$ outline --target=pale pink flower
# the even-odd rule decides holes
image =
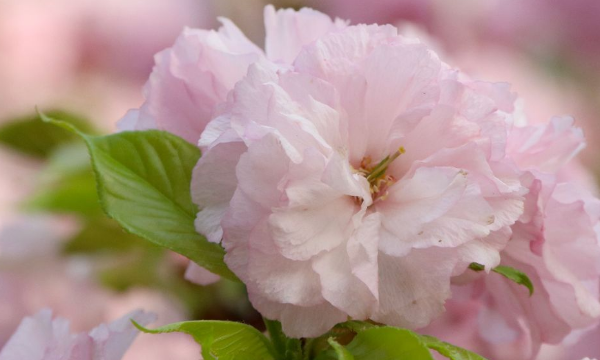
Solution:
[[[537,352],[541,343],[558,343],[574,329],[582,329],[594,324],[600,316],[600,308],[598,288],[600,280],[600,250],[597,231],[600,218],[600,201],[573,184],[563,183],[554,185],[549,181],[537,179],[532,182],[529,206],[533,207],[513,229],[513,237],[502,254],[502,264],[515,267],[525,272],[533,282],[536,291],[531,299],[523,289],[497,276],[491,276],[486,280],[488,291],[491,295],[489,312],[498,314],[505,322],[507,331],[516,340],[524,337],[529,345],[521,348],[523,358],[532,358]],[[486,338],[498,348],[505,347],[501,340],[497,343],[493,333]],[[483,323],[481,329],[487,328],[490,324]]]
[[[156,327],[187,320],[185,313],[174,300],[156,290],[142,289],[133,289],[125,294],[110,297],[105,304],[104,319],[114,319],[133,308],[142,308],[156,315],[158,320],[152,326]],[[158,336],[150,334],[140,334],[125,354],[122,360],[146,360],[150,359],[189,360],[198,360],[200,352],[200,347],[190,335],[179,333],[171,333]]]
[[[325,15],[309,9],[304,9],[297,13],[291,10],[280,10],[276,12],[273,7],[266,7],[265,12],[265,24],[268,30],[266,41],[266,53],[251,42],[230,20],[221,18],[222,27],[217,30],[185,29],[179,37],[174,46],[157,54],[155,58],[156,64],[144,91],[146,100],[140,109],[130,111],[120,124],[121,130],[141,130],[151,128],[163,129],[174,133],[193,143],[197,142],[206,125],[215,114],[217,104],[225,101],[228,93],[238,81],[246,75],[248,66],[266,57],[278,63],[287,64],[291,63],[304,44],[311,42],[332,28],[345,26],[340,20],[334,23]],[[302,27],[306,22],[311,22],[311,27]]]
[[[269,5],[265,10],[265,24],[267,31],[265,52],[249,41],[239,29],[228,19],[221,18],[222,27],[217,30],[186,29],[179,37],[173,47],[163,51],[155,57],[156,65],[144,89],[145,101],[141,108],[132,110],[119,122],[120,130],[140,130],[156,128],[169,131],[193,143],[197,143],[207,124],[218,111],[217,105],[225,101],[228,93],[238,81],[245,77],[249,65],[266,58],[282,66],[289,66],[304,45],[313,41],[330,30],[344,27],[345,23],[339,20],[332,22],[328,16],[313,10],[305,8],[297,12],[288,9],[276,11]],[[207,285],[218,281],[219,277],[192,263],[186,273],[186,279],[201,285]],[[210,129],[218,134],[222,129]],[[302,26],[310,22],[311,27]]]
[[[226,263],[246,283],[252,304],[268,318],[280,320],[290,336],[316,336],[346,318],[369,319],[399,326],[422,327],[441,313],[450,294],[450,279],[463,273],[470,261],[484,264],[488,270],[500,263],[500,251],[504,249],[502,263],[515,266],[528,273],[539,290],[530,301],[524,289],[494,274],[478,280],[483,320],[506,335],[502,340],[515,345],[526,356],[533,357],[542,342],[557,342],[573,329],[593,324],[597,315],[597,271],[590,267],[595,258],[596,199],[553,178],[582,146],[581,132],[572,128],[571,118],[556,118],[547,126],[512,128],[514,98],[507,85],[473,81],[440,61],[432,51],[418,41],[402,38],[393,26],[347,26],[310,10],[277,12],[266,7],[267,52],[257,49],[227,20],[218,32],[189,30],[161,56],[146,89],[146,104],[122,121],[126,129],[161,128],[198,143],[204,152],[194,172],[192,196],[201,209],[196,220],[197,231],[226,248]],[[561,251],[564,221],[578,223],[574,251]],[[489,330],[482,340],[485,344],[492,338]],[[544,222],[545,217],[556,217],[552,224]],[[573,266],[581,261],[583,273]],[[565,285],[571,292],[555,291]],[[300,34],[298,29],[315,30]],[[496,294],[509,294],[498,300]]]
[[[227,20],[218,32],[186,30],[173,49],[162,52],[146,90],[147,101],[141,109],[130,114],[124,121],[125,129],[162,128],[194,141],[199,137],[204,154],[195,170],[192,188],[193,198],[202,209],[196,221],[197,230],[213,242],[221,241],[227,250],[226,263],[246,283],[252,303],[264,316],[282,321],[285,331],[292,336],[317,336],[348,316],[410,327],[423,326],[443,311],[443,304],[450,294],[450,277],[462,273],[470,262],[477,261],[490,268],[500,263],[499,252],[511,234],[509,228],[523,212],[522,187],[517,174],[505,160],[506,135],[510,127],[513,96],[506,85],[471,81],[440,61],[425,45],[399,36],[393,26],[348,26],[311,10],[276,12],[269,6],[265,11],[267,53],[258,50]]]
[[[594,326],[593,328],[584,330],[575,331],[559,344],[553,345],[543,345],[536,360],[577,360],[585,356],[591,357],[595,359],[600,357],[600,344],[598,341],[600,334],[600,326]]]
[[[208,30],[187,29],[181,34],[172,48],[163,51],[155,56],[156,65],[144,90],[146,101],[139,110],[131,110],[120,124],[120,128],[126,130],[141,130],[151,128],[157,128],[170,131],[192,142],[196,142],[210,119],[217,104],[225,100],[226,94],[245,73],[248,65],[256,61],[262,56],[261,51],[244,36],[238,28],[228,20],[223,20],[223,26],[218,31]]]
[[[582,163],[593,169],[596,163],[600,149],[598,138],[599,131],[596,113],[591,106],[593,102],[572,83],[568,82],[563,78],[553,76],[548,70],[523,54],[519,53],[513,49],[488,44],[452,54],[452,64],[457,66],[472,76],[489,81],[506,81],[511,83],[511,89],[520,96],[516,106],[521,114],[516,121],[520,126],[540,124],[545,124],[552,116],[569,114],[575,118],[578,126],[582,128],[586,134],[587,146],[574,161],[568,162],[558,175],[562,180],[575,181],[582,183],[591,188],[594,186],[594,180],[588,170],[582,168]]]
[[[450,301],[449,312],[444,317],[450,320],[463,315],[453,314],[466,293],[475,304],[470,315],[461,319],[466,326],[478,329],[459,339],[453,327],[438,321],[424,331],[440,336],[494,359],[534,359],[542,344],[558,344],[575,329],[585,329],[597,323],[600,316],[599,286],[600,282],[600,247],[598,241],[600,226],[600,201],[576,184],[557,181],[555,174],[583,147],[583,138],[580,130],[574,127],[571,118],[554,118],[549,124],[513,128],[509,137],[507,152],[523,172],[522,181],[529,189],[525,204],[525,212],[512,228],[513,234],[502,254],[501,265],[511,266],[526,273],[533,283],[535,291],[531,297],[526,289],[496,274],[481,275],[474,285],[456,287],[454,294],[461,294],[458,299]]]
[[[0,360],[119,360],[138,334],[138,330],[134,328],[129,319],[133,319],[141,324],[146,325],[154,320],[154,315],[140,311],[134,311],[107,325],[103,324],[93,329],[88,333],[78,333],[74,334],[70,332],[68,320],[61,318],[52,319],[52,312],[48,310],[43,310],[33,316],[25,318],[9,341],[0,352]]]

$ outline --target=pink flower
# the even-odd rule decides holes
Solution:
[[[154,315],[140,311],[135,311],[107,325],[103,324],[86,333],[71,334],[69,328],[69,323],[66,319],[60,318],[52,319],[52,312],[48,310],[43,310],[33,316],[23,319],[19,327],[8,342],[0,352],[0,360],[119,360],[136,337],[138,330],[131,325],[130,318],[142,324],[148,324],[154,320]]]
[[[582,146],[582,136],[569,118],[554,118],[549,125],[513,127],[515,96],[508,91],[508,84],[474,81],[439,60],[436,54],[422,43],[399,36],[394,26],[350,26],[310,10],[276,12],[269,6],[265,9],[266,53],[251,44],[233,24],[224,19],[220,31],[186,30],[173,48],[162,53],[146,89],[146,101],[140,110],[132,111],[122,122],[124,129],[162,128],[199,144],[204,153],[194,172],[191,195],[200,208],[195,228],[213,242],[221,242],[227,252],[225,261],[247,286],[251,302],[265,317],[280,320],[289,336],[316,336],[349,317],[414,328],[423,327],[441,314],[451,293],[450,280],[477,278],[472,300],[480,303],[480,319],[507,336],[501,339],[514,345],[527,356],[533,356],[542,342],[557,342],[573,329],[591,325],[597,317],[596,234],[596,201],[592,196],[554,178]],[[529,300],[524,289],[496,275],[464,273],[471,261],[481,263],[488,270],[501,263],[524,270],[536,284],[536,295]],[[578,225],[566,245],[564,225],[573,223]],[[480,334],[482,347],[493,340],[490,331]]]
[[[497,81],[502,80],[511,83],[511,89],[518,93],[520,99],[516,106],[522,115],[516,123],[522,126],[526,125],[543,124],[556,115],[569,114],[575,118],[578,126],[582,128],[586,135],[587,146],[574,161],[570,161],[560,170],[559,178],[580,182],[591,188],[595,185],[595,181],[589,172],[583,167],[582,163],[592,169],[597,162],[597,157],[600,150],[596,117],[596,113],[593,109],[593,101],[589,101],[577,86],[551,74],[544,67],[512,49],[487,44],[454,54],[452,63],[473,76],[490,81]],[[582,176],[578,178],[574,177],[574,173]]]
[[[530,277],[537,291],[531,298],[521,289],[497,276],[490,276],[487,280],[488,291],[491,295],[489,312],[496,313],[504,319],[508,331],[514,339],[525,337],[530,345],[524,348],[523,358],[530,358],[537,353],[541,343],[558,343],[574,329],[582,329],[594,324],[600,316],[600,308],[598,287],[600,279],[599,263],[600,255],[597,230],[600,217],[600,201],[569,183],[554,184],[537,179],[532,182],[531,202],[534,208],[514,227],[514,235],[502,255],[502,264],[521,269]],[[495,342],[494,335],[490,333],[486,340]],[[505,344],[494,344],[501,348]]]
[[[202,132],[217,110],[216,105],[226,100],[227,93],[244,77],[250,65],[266,57],[281,64],[289,64],[299,52],[303,45],[312,41],[332,28],[345,26],[341,21],[334,23],[325,15],[309,9],[303,9],[297,13],[290,10],[275,11],[273,7],[266,7],[265,12],[265,22],[268,32],[266,40],[266,53],[249,41],[241,31],[228,19],[221,18],[222,27],[217,30],[186,29],[179,37],[174,46],[156,55],[156,65],[145,87],[146,101],[139,110],[131,110],[119,125],[122,130],[141,130],[151,128],[163,129],[174,133],[193,143],[197,142]],[[307,22],[311,22],[311,27],[307,28],[302,27]]]
[[[311,10],[277,11],[268,6],[264,12],[267,27],[266,54],[254,46],[227,20],[218,32],[186,30],[173,49],[162,52],[146,90],[147,101],[140,110],[131,112],[123,124],[126,129],[162,128],[199,143],[205,152],[195,170],[192,188],[193,198],[202,209],[196,220],[197,229],[213,242],[221,241],[227,251],[226,263],[246,283],[252,304],[267,317],[282,321],[285,331],[292,336],[318,336],[348,316],[410,327],[424,326],[443,311],[443,304],[450,295],[450,277],[462,273],[471,261],[481,262],[489,268],[500,263],[499,252],[510,235],[509,228],[523,212],[523,191],[518,175],[505,160],[506,135],[510,127],[513,96],[504,84],[473,82],[448,66],[423,44],[399,36],[393,26],[348,26]]]
[[[598,341],[600,334],[600,325],[586,331],[580,331],[573,336],[569,336],[567,340],[557,346],[552,346],[549,350],[556,356],[547,360],[560,360],[571,357],[574,358],[579,358],[585,356],[589,356],[595,359],[600,357],[600,344]],[[540,356],[539,360],[545,360]],[[542,350],[546,350],[543,347]]]
[[[243,77],[249,64],[257,61],[262,54],[260,50],[246,38],[234,24],[227,20],[223,20],[223,26],[218,31],[208,30],[185,29],[172,48],[163,51],[155,56],[156,65],[144,90],[146,101],[140,109],[130,111],[120,124],[121,129],[140,130],[150,128],[157,128],[167,130],[180,136],[191,142],[196,142],[213,113],[217,104],[225,100],[227,93],[239,79]]]
[[[462,319],[480,330],[471,333],[471,338],[455,339],[454,326],[447,326],[439,322],[424,331],[439,335],[444,332],[449,339],[494,359],[534,359],[542,344],[558,344],[575,329],[584,329],[597,323],[600,318],[600,247],[598,241],[598,231],[600,227],[600,201],[576,184],[557,181],[555,174],[583,147],[583,138],[580,130],[572,127],[573,121],[569,118],[554,118],[548,125],[528,126],[513,129],[509,138],[508,152],[517,165],[524,171],[522,181],[529,189],[525,204],[525,212],[512,228],[513,234],[505,249],[501,253],[501,264],[519,269],[525,272],[532,281],[536,292],[530,297],[526,289],[496,274],[482,275],[474,286],[457,286],[455,293],[470,293],[471,301],[478,302],[479,310],[474,310],[477,315]],[[452,313],[458,304],[450,303],[450,312],[446,317],[453,317]]]
[[[157,316],[158,321],[153,323],[153,327],[161,326],[172,323],[188,320],[184,312],[173,299],[155,290],[141,289],[133,289],[125,294],[111,297],[106,303],[104,318],[109,319],[114,319],[133,308],[143,308]],[[158,336],[150,334],[140,334],[125,354],[122,360],[146,360],[155,359],[184,360],[197,359],[200,352],[200,347],[190,335],[179,333],[171,333]]]

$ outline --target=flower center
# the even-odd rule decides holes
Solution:
[[[403,147],[399,147],[397,151],[381,160],[379,163],[373,166],[371,158],[368,156],[364,157],[360,164],[360,168],[356,171],[366,177],[370,185],[370,192],[374,203],[377,201],[382,201],[386,199],[388,195],[388,191],[391,186],[397,180],[391,175],[387,175],[386,171],[390,164],[406,151]],[[356,198],[357,202],[362,203],[362,199]]]

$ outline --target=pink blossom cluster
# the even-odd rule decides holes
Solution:
[[[330,14],[347,18],[354,22],[394,23],[407,20],[420,24],[454,50],[468,46],[473,46],[472,42],[483,43],[496,42],[543,54],[563,52],[566,56],[582,63],[596,67],[600,49],[600,23],[598,19],[600,12],[600,4],[593,0],[533,0],[529,1],[509,0],[464,0],[457,2],[450,2],[442,0],[384,0],[367,3],[359,0],[332,0],[328,1],[308,0],[313,4],[322,8]]]
[[[0,360],[68,359],[79,360],[92,359],[86,352],[72,351],[72,357],[50,357],[54,348],[72,338],[76,340],[66,347],[60,347],[62,356],[67,356],[72,346],[75,350],[82,346],[88,348],[89,342],[83,334],[70,336],[64,328],[69,320],[70,328],[77,333],[101,322],[116,319],[136,308],[143,307],[157,316],[162,324],[185,320],[184,312],[174,299],[155,290],[131,289],[124,293],[116,293],[102,287],[93,280],[93,268],[95,264],[89,259],[80,257],[66,258],[60,254],[60,246],[73,230],[73,222],[46,216],[13,216],[4,216],[0,236]],[[130,327],[129,318],[148,322],[155,317],[135,311],[108,328],[128,328],[113,334],[109,347],[118,346],[120,355],[112,355],[114,350],[108,350],[107,357],[98,359],[120,359],[125,351],[124,360],[164,358],[175,359],[187,359],[190,355],[198,352],[198,347],[192,339],[181,334],[174,334],[158,337],[143,336],[129,347],[137,331]],[[51,313],[40,309],[51,308],[53,313],[60,318],[50,323]],[[38,356],[44,348],[48,349],[43,358]],[[37,313],[32,319],[26,316]],[[106,345],[96,344],[99,349]],[[124,340],[117,339],[125,336]]]
[[[138,332],[133,326],[129,319],[145,324],[154,321],[154,315],[140,311],[133,312],[107,325],[103,324],[86,333],[71,334],[69,327],[69,323],[66,319],[60,318],[52,319],[52,312],[48,310],[43,310],[35,315],[24,319],[9,341],[0,352],[0,360],[120,360],[127,349],[136,336]]]
[[[515,346],[526,360],[536,355],[542,343],[560,343],[571,331],[594,325],[600,317],[598,224],[600,203],[592,194],[559,175],[584,145],[583,135],[570,117],[554,117],[547,123],[537,120],[527,123],[514,105],[516,97],[508,84],[476,81],[440,60],[437,54],[419,40],[403,37],[394,26],[352,25],[309,9],[276,11],[269,5],[265,10],[266,39],[264,51],[252,43],[226,18],[218,31],[186,29],[172,48],[161,52],[145,89],[146,101],[139,110],[132,110],[121,122],[122,130],[164,129],[200,146],[204,154],[194,170],[191,193],[200,210],[195,221],[198,232],[226,249],[226,264],[247,286],[251,304],[267,318],[280,320],[288,336],[315,337],[348,318],[372,321],[409,328],[423,328],[444,314],[445,307],[478,304],[476,318],[483,331],[475,335],[496,354]],[[499,265],[511,266],[526,273],[534,284],[535,294],[490,270]],[[468,268],[473,261],[484,266],[486,271],[478,274]]]

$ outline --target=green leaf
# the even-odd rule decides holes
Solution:
[[[474,262],[473,262],[469,265],[469,269],[470,269],[477,272],[485,270],[485,266],[481,264]]]
[[[411,331],[392,327],[376,327],[359,332],[349,344],[345,347],[355,360],[433,360],[428,348],[418,335]],[[340,359],[336,351],[333,349],[319,355],[316,360],[321,360]]]
[[[401,359],[412,360],[434,360],[428,350],[417,335],[411,331],[407,330],[390,327],[379,327],[366,330],[359,333],[350,344],[346,348],[352,353],[356,360],[397,360]]]
[[[194,220],[198,210],[191,200],[190,185],[192,170],[200,156],[200,150],[179,137],[163,131],[153,130],[137,132],[123,132],[105,136],[93,136],[82,133],[70,124],[49,118],[42,114],[43,120],[77,133],[84,139],[89,150],[96,179],[100,201],[105,212],[128,231],[153,243],[181,254],[214,273],[233,280],[237,279],[223,262],[224,252],[220,245],[208,242],[205,237],[197,233],[194,226]]]
[[[328,338],[328,342],[333,349],[336,355],[338,360],[353,360],[355,359],[353,355],[344,347],[338,343],[332,338]]]
[[[436,351],[442,355],[452,360],[486,360],[486,359],[474,353],[467,350],[442,341],[434,337],[428,336],[420,336],[420,337],[427,347]]]
[[[27,155],[43,159],[47,157],[59,146],[77,139],[75,134],[65,132],[52,125],[40,121],[40,117],[37,114],[12,121],[0,128],[0,144],[11,148]],[[75,125],[79,128],[87,132],[93,132],[87,121],[78,116],[59,111],[52,111],[47,114],[52,117],[64,119]]]
[[[498,266],[492,270],[497,273],[518,284],[525,286],[529,291],[529,295],[532,296],[534,292],[534,288],[532,283],[526,274],[514,268],[506,266]]]
[[[414,360],[433,359],[429,351],[431,349],[452,360],[487,360],[484,358],[467,350],[439,340],[437,338],[425,335],[421,335],[409,330],[390,327],[382,327],[368,322],[358,321],[349,321],[338,325],[333,329],[350,329],[357,333],[356,337],[345,348],[341,345],[349,341],[340,341],[330,337],[328,341],[331,349],[320,354],[316,360],[350,359],[363,360],[372,359],[384,360],[391,359],[409,359]],[[354,357],[349,358],[343,353],[339,353],[343,349],[347,351]]]
[[[152,330],[147,329],[134,322],[134,325],[143,332],[155,334],[177,332],[182,332],[191,335],[202,348],[202,354],[205,360],[272,360],[276,359],[276,353],[270,341],[261,333],[253,327],[241,323],[222,321],[190,321],[172,324]]]
[[[497,273],[518,284],[525,286],[529,291],[530,296],[532,296],[534,292],[534,288],[532,283],[526,274],[514,268],[507,266],[498,266],[492,269],[492,271]],[[474,262],[469,265],[469,269],[479,272],[485,269],[484,265]]]

